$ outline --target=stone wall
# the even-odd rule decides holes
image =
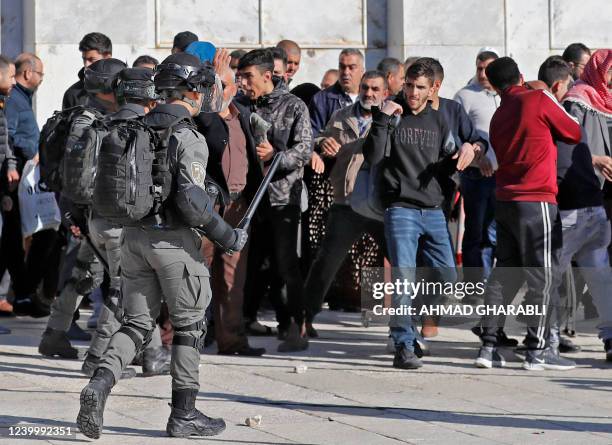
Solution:
[[[540,65],[545,58],[553,54],[560,54],[569,43],[580,41],[592,48],[612,47],[612,0],[466,0],[456,2],[445,0],[388,0],[388,50],[390,55],[401,58],[426,55],[440,59],[445,71],[445,80],[441,91],[442,95],[452,97],[474,74],[475,57],[479,48],[486,46],[494,47],[502,54],[515,58],[526,79],[535,79]]]
[[[2,0],[2,52],[6,53],[20,49],[36,52],[45,62],[45,79],[36,96],[37,114],[40,124],[59,106],[64,90],[78,79],[76,74],[82,65],[78,48],[79,39],[87,32],[100,31],[112,38],[115,57],[130,63],[140,54],[149,54],[161,60],[168,55],[174,33],[187,29],[197,32],[200,38],[231,49],[269,46],[284,38],[296,40],[303,48],[302,65],[295,84],[308,81],[318,84],[325,70],[337,66],[338,52],[345,47],[356,47],[365,51],[367,65],[370,69],[387,54],[402,58],[413,55],[426,55],[439,58],[447,71],[442,93],[449,97],[473,76],[476,51],[483,46],[493,46],[502,53],[514,56],[528,79],[535,77],[539,64],[548,54],[559,53],[569,42],[582,41],[593,48],[612,46],[612,0],[464,0],[460,2],[441,0],[227,0],[109,0],[102,2],[67,0]]]

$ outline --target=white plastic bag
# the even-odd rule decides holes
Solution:
[[[56,201],[54,193],[41,191],[38,185],[40,177],[39,165],[30,159],[25,165],[19,185],[18,190],[18,198],[21,217],[22,237],[25,238],[40,231],[50,229],[57,230],[61,223],[61,217],[59,208]]]

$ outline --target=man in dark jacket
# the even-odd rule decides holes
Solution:
[[[105,34],[94,32],[85,35],[79,44],[79,51],[81,52],[84,67],[78,73],[79,80],[74,84],[68,88],[63,97],[62,105],[62,109],[70,108],[79,105],[85,105],[88,96],[84,86],[84,69],[98,60],[112,57],[112,42]]]
[[[341,51],[339,58],[339,79],[334,85],[316,94],[311,101],[309,108],[310,116],[313,132],[313,137],[317,137],[319,132],[323,130],[333,114],[338,109],[343,108],[356,102],[359,92],[360,81],[365,71],[365,67],[363,54],[357,49],[348,48]]]
[[[381,198],[385,207],[385,236],[392,266],[396,269],[397,278],[414,282],[417,251],[421,249],[425,266],[438,269],[447,281],[455,281],[455,266],[450,237],[442,209],[443,195],[439,179],[439,168],[450,159],[457,159],[457,169],[463,170],[475,157],[475,147],[471,144],[463,144],[458,151],[443,114],[433,109],[429,100],[433,94],[434,72],[428,65],[417,61],[407,70],[404,94],[394,102],[388,102],[379,112],[374,112],[372,126],[364,145],[364,157],[371,165],[382,161],[381,172]],[[410,314],[392,315],[390,321],[391,335],[394,341],[396,350],[393,366],[402,369],[413,369],[423,366],[414,352],[415,337]],[[402,293],[393,294],[393,308],[409,308],[414,295],[408,292]],[[398,123],[393,123],[393,115],[400,116]]]
[[[20,315],[45,316],[49,314],[48,308],[35,298],[37,289],[49,266],[50,258],[56,248],[57,234],[56,230],[45,230],[33,234],[29,253],[26,261],[21,232],[21,224],[19,206],[15,205],[11,212],[7,212],[5,216],[4,249],[6,261],[0,259],[0,275],[4,272],[5,261],[14,262],[11,274],[16,295],[14,305],[15,313]],[[37,160],[38,152],[39,128],[32,107],[32,97],[43,80],[44,70],[42,61],[32,53],[23,53],[15,60],[16,72],[16,85],[6,103],[6,112],[9,136],[13,142],[13,149],[17,162],[18,173],[21,173],[26,162],[32,159]],[[11,195],[14,202],[18,203],[18,196],[16,192]]]
[[[4,192],[7,188],[11,190],[16,189],[19,179],[19,175],[16,168],[16,160],[12,148],[12,141],[10,141],[5,113],[5,108],[6,100],[16,83],[15,78],[15,65],[11,60],[3,56],[0,56],[0,167],[2,170],[2,176],[0,179],[0,191]]]
[[[279,269],[279,274],[287,285],[289,309],[294,322],[289,328],[286,341],[279,346],[279,352],[287,352],[307,349],[308,342],[300,335],[300,328],[304,319],[303,281],[297,254],[300,207],[303,184],[302,180],[304,167],[310,160],[312,152],[312,131],[308,110],[304,102],[289,93],[282,83],[278,83],[273,77],[274,60],[271,51],[262,49],[252,51],[241,58],[238,69],[246,96],[250,99],[253,110],[272,125],[265,140],[256,141],[258,144],[256,149],[259,159],[264,162],[264,170],[268,167],[277,152],[281,157],[280,164],[268,190],[268,195],[271,207],[268,213],[267,218],[274,245],[274,253]]]
[[[212,179],[217,187],[221,189],[218,196],[217,210],[221,210],[224,220],[233,226],[237,226],[244,215],[262,179],[262,168],[258,158],[249,122],[250,111],[233,100],[237,92],[237,87],[234,81],[234,74],[229,65],[229,54],[225,60],[220,61],[220,76],[224,86],[222,110],[218,113],[201,113],[195,120],[199,132],[205,136],[209,151],[209,155],[206,174],[208,180]],[[229,255],[209,241],[205,241],[203,247],[205,256],[211,270],[212,282],[211,281],[214,329],[219,354],[232,355],[259,356],[266,352],[264,348],[253,348],[249,346],[243,319],[243,305],[248,253],[248,245],[242,251]]]
[[[6,98],[10,93],[15,83],[15,67],[12,61],[5,57],[0,55],[0,190],[1,212],[10,212],[15,204],[10,196],[5,194],[15,190],[18,183],[19,177],[16,167],[16,161],[9,142],[8,126],[4,112]],[[13,306],[5,299],[0,299],[0,312],[9,313],[13,311]],[[3,251],[0,244],[0,259],[8,257]],[[0,334],[10,333],[10,330],[0,327]],[[0,276],[4,276],[4,268]],[[9,261],[8,265],[15,264]]]

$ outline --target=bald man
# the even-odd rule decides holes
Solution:
[[[284,49],[287,55],[287,68],[286,73],[287,79],[287,83],[291,82],[292,79],[299,69],[301,58],[301,49],[297,43],[291,40],[281,40],[277,45],[278,48]]]
[[[48,307],[37,297],[37,290],[51,263],[51,255],[58,252],[53,250],[57,240],[57,233],[53,230],[43,230],[33,235],[26,260],[22,242],[19,207],[15,205],[11,211],[5,213],[2,256],[12,263],[10,271],[16,293],[14,308],[15,314],[41,317],[49,315]],[[8,133],[13,145],[14,154],[17,160],[17,166],[20,176],[26,162],[37,157],[38,152],[39,128],[32,107],[32,99],[44,77],[44,66],[40,58],[31,53],[22,53],[15,60],[15,76],[16,84],[7,100],[5,109],[8,127]],[[5,265],[3,260],[0,265],[0,275],[3,275]],[[12,196],[14,203],[19,202],[16,190]]]

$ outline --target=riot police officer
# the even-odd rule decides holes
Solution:
[[[110,279],[110,286],[97,325],[96,331],[81,370],[88,376],[92,376],[109,344],[112,335],[120,329],[123,312],[120,303],[120,239],[122,227],[99,216],[97,210],[95,198],[89,225],[92,241],[103,250],[108,264]],[[153,80],[153,70],[146,68],[124,68],[117,76],[113,84],[113,90],[119,106],[118,111],[108,116],[105,120],[108,128],[128,126],[131,121],[143,119],[146,114],[156,106],[158,97]],[[157,326],[149,345],[143,352],[141,360],[144,377],[169,373],[169,356],[162,344],[159,330]],[[102,181],[98,174],[98,182]]]
[[[70,278],[58,297],[54,301],[51,307],[51,313],[47,323],[47,327],[42,336],[38,350],[42,355],[76,359],[78,355],[77,349],[71,346],[66,333],[71,325],[74,313],[78,307],[84,295],[88,294],[102,283],[103,275],[103,268],[89,243],[84,241],[80,243],[75,265],[72,269]],[[80,136],[92,125],[95,120],[109,113],[116,111],[116,104],[112,89],[112,83],[117,74],[126,67],[125,63],[117,59],[110,58],[97,61],[85,69],[84,85],[89,94],[87,103],[82,112],[76,115],[71,123],[70,137],[66,144],[77,144]],[[76,205],[65,195],[64,190],[60,199],[60,206],[62,214],[71,213],[73,220],[66,223],[76,236],[81,236],[80,229],[86,230],[90,211],[89,206]],[[76,225],[80,226],[78,231]]]
[[[210,239],[228,251],[240,251],[247,241],[246,231],[229,227],[214,210],[214,204],[206,193],[204,185],[208,151],[204,137],[195,130],[191,118],[202,111],[218,112],[221,107],[222,89],[220,82],[215,82],[213,67],[203,66],[196,57],[188,54],[174,54],[165,59],[157,68],[154,80],[156,87],[167,103],[158,106],[146,116],[145,122],[154,129],[169,129],[171,134],[167,146],[167,172],[162,168],[156,168],[157,182],[167,189],[161,193],[165,198],[147,217],[130,226],[124,225],[121,249],[124,317],[122,328],[113,336],[99,367],[86,387],[82,390],[77,425],[87,437],[98,438],[102,432],[104,407],[111,388],[119,379],[122,369],[149,340],[163,298],[167,303],[171,321],[175,330],[172,349],[171,369],[172,383],[172,408],[166,429],[168,435],[180,437],[217,435],[225,429],[225,421],[206,416],[194,407],[199,387],[199,363],[206,325],[204,314],[211,297],[208,271],[200,255],[201,238],[192,228],[201,227]]]

